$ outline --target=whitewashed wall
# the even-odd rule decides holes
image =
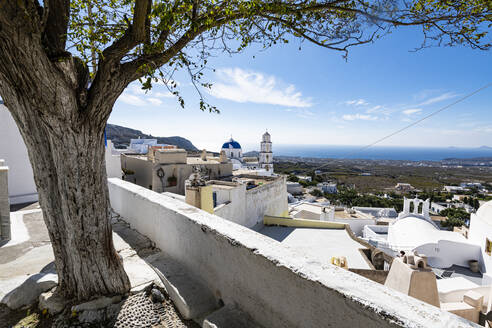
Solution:
[[[121,161],[120,154],[116,151],[113,148],[113,144],[111,140],[107,140],[107,144],[105,152],[105,156],[107,176],[109,178],[122,178]]]
[[[166,196],[118,179],[109,179],[109,188],[112,207],[134,228],[154,241],[157,246],[189,270],[200,276],[210,289],[227,304],[234,304],[251,315],[254,320],[266,327],[396,327],[478,327],[468,321],[378,284],[356,274],[334,266],[321,263],[254,231]]]
[[[468,267],[468,260],[476,260],[480,262],[482,266],[482,270],[484,270],[483,263],[483,259],[481,255],[481,250],[479,246],[471,244],[445,240],[441,240],[436,243],[425,244],[415,248],[416,251],[421,254],[425,254],[428,258],[428,262],[430,266],[438,268],[448,268],[454,265]]]
[[[484,276],[485,283],[492,284],[492,256],[485,252],[485,246],[487,237],[492,242],[492,225],[488,224],[487,222],[477,215],[473,213],[471,215],[469,232],[468,237],[469,241],[477,245],[481,248],[481,263]]]
[[[217,204],[219,204],[216,209],[214,209],[215,214],[221,217],[229,220],[238,224],[248,227],[249,222],[246,218],[246,203],[245,199],[246,195],[246,185],[240,185],[236,187],[229,189],[213,189],[217,196]]]
[[[245,218],[247,221],[245,226],[257,229],[261,228],[263,225],[263,219],[264,215],[279,216],[289,210],[288,209],[287,189],[285,181],[286,177],[285,176],[263,186],[251,189],[246,191],[246,214]]]
[[[9,168],[9,181],[8,186],[10,204],[18,204],[28,202],[37,201],[38,196],[33,176],[33,173],[25,144],[15,123],[7,108],[2,104],[0,104],[0,158],[5,160],[6,164]]]
[[[376,221],[375,219],[350,219],[336,218],[336,217],[328,221],[332,222],[336,222],[340,223],[349,224],[350,227],[354,234],[358,236],[363,236],[364,227],[367,225],[375,225]]]

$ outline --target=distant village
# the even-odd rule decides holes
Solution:
[[[190,153],[173,145],[157,143],[157,139],[132,139],[127,149],[116,149],[110,140],[106,140],[106,169],[109,180],[113,210],[124,218],[140,203],[117,202],[114,194],[123,190],[135,190],[134,199],[152,197],[149,192],[164,198],[156,198],[155,203],[168,204],[172,210],[169,215],[181,215],[181,206],[192,206],[205,222],[210,214],[223,219],[252,232],[264,240],[321,263],[333,265],[476,323],[484,324],[492,302],[492,201],[480,200],[491,196],[491,191],[480,181],[463,181],[459,186],[446,186],[432,197],[403,180],[377,195],[359,195],[356,190],[339,186],[333,181],[318,181],[317,177],[322,171],[313,170],[312,175],[275,173],[273,138],[268,131],[258,138],[260,152],[257,157],[244,156],[240,143],[232,137],[215,150]],[[20,222],[9,208],[38,200],[28,159],[20,136],[13,127],[8,133],[9,147],[0,153],[0,183],[2,187],[0,197],[0,236],[7,245],[16,240]],[[394,206],[356,206],[354,199],[361,201],[371,200],[375,204],[394,204]],[[140,233],[160,229],[159,223],[151,228],[136,222],[135,227]],[[0,301],[7,302],[6,298],[0,294]]]

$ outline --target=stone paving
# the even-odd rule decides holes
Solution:
[[[26,210],[15,212],[14,219],[19,221],[15,223],[20,234],[26,234],[11,242],[0,246],[0,305],[5,310],[5,304],[19,308],[29,304],[35,303],[39,294],[56,286],[57,280],[52,249],[43,219],[41,210],[35,204]],[[146,263],[145,258],[161,251],[155,247],[149,239],[132,229],[115,215],[112,220],[113,232],[113,239],[116,251],[122,256],[125,269],[129,277],[132,288],[131,295],[119,303],[111,307],[115,318],[108,327],[199,327],[194,323],[182,320],[167,295],[158,301],[154,301],[149,288],[156,287],[152,290],[163,290],[161,280],[150,265]],[[83,321],[98,313],[81,313]],[[61,321],[60,325],[53,324],[57,327],[72,327]],[[9,313],[0,311],[0,323],[4,315],[8,317]],[[109,308],[105,313],[105,318],[109,316]],[[80,327],[92,327],[88,325],[82,323]]]

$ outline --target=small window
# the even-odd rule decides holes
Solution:
[[[487,237],[486,239],[485,252],[490,256],[492,252],[492,243]]]

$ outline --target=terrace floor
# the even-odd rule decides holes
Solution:
[[[360,244],[351,238],[345,229],[298,228],[294,227],[270,226],[265,226],[258,232],[262,234],[278,241],[284,245],[295,249],[302,252],[308,256],[321,262],[327,264],[331,263],[331,258],[335,257],[346,256],[349,268],[358,269],[371,269],[360,249],[366,249],[366,247]]]

